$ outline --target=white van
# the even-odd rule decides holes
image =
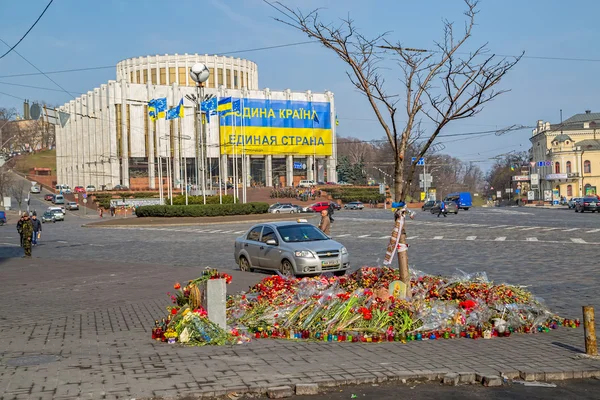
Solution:
[[[298,187],[305,188],[309,188],[316,185],[316,182],[312,180],[301,180],[299,183]]]
[[[55,204],[64,204],[64,196],[60,194],[56,194],[55,196],[54,194],[53,201],[51,201]]]

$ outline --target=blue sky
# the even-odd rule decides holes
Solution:
[[[16,50],[43,71],[49,71],[114,65],[122,59],[150,54],[199,53],[219,54],[262,47],[305,41],[306,36],[273,20],[277,13],[261,0],[187,0],[171,1],[139,0],[105,0],[101,1],[55,0],[43,18]],[[515,55],[525,50],[527,56],[599,59],[597,42],[600,32],[597,20],[600,4],[597,0],[570,2],[555,0],[482,0],[473,37],[465,47],[467,51],[485,43],[496,54]],[[502,83],[502,88],[512,90],[486,106],[479,116],[447,126],[443,134],[485,131],[517,124],[532,126],[539,119],[558,122],[561,108],[565,118],[588,109],[599,111],[597,96],[600,88],[597,72],[600,62],[564,61],[529,58],[521,61]],[[316,43],[269,50],[237,53],[233,56],[249,59],[258,63],[260,88],[324,91],[329,89],[335,93],[339,119],[338,134],[368,140],[381,138],[383,133],[366,101],[352,87],[345,74],[346,66],[333,55]],[[390,40],[411,47],[431,49],[434,41],[442,38],[442,19],[446,18],[462,26],[464,5],[460,0],[397,1],[377,0],[370,3],[352,0],[288,0],[283,3],[308,11],[321,6],[323,18],[331,21],[350,15],[366,36],[388,31]],[[44,76],[10,77],[5,76],[37,71],[13,53],[0,60],[0,91],[17,97],[62,104],[71,98]],[[513,150],[522,151],[529,149],[530,128],[499,137],[493,135],[442,139],[446,146],[445,152],[466,161],[475,160],[486,170],[492,163],[490,157]],[[46,5],[47,0],[3,1],[0,38],[12,45],[22,36]],[[85,92],[115,77],[115,68],[50,75],[56,82],[72,93]],[[0,94],[0,107],[21,107],[21,100]],[[19,87],[7,83],[37,86],[56,90],[52,91]],[[391,69],[387,79],[393,83],[400,72]],[[7,48],[0,43],[0,55]]]

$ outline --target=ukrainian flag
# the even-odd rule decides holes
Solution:
[[[217,110],[218,114],[227,114],[231,112],[232,110],[232,97],[228,97],[222,99],[218,101],[218,105]]]
[[[164,98],[153,99],[148,102],[148,113],[151,119],[155,121],[159,118],[165,118],[167,109],[167,101],[166,97]]]

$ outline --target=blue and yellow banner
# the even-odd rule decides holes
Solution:
[[[229,154],[240,153],[243,147],[245,152],[249,154],[276,155],[311,155],[328,156],[332,155],[333,139],[330,103],[321,102],[294,101],[259,99],[248,99],[226,98],[219,102],[221,152]],[[238,111],[237,100],[240,106]]]

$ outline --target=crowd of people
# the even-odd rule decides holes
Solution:
[[[41,221],[37,217],[35,211],[30,218],[29,213],[25,212],[18,221],[17,226],[17,230],[20,236],[20,245],[24,250],[24,258],[31,258],[32,252],[32,247],[37,245],[38,241],[41,237],[42,227]]]

